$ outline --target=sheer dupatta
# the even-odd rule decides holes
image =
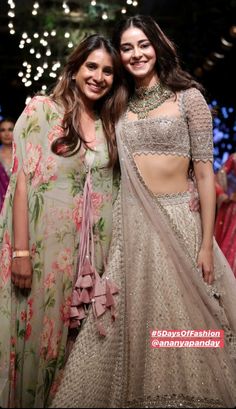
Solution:
[[[224,349],[217,348],[204,356],[214,377],[220,381],[218,385],[219,395],[223,398],[226,405],[230,407],[235,405],[236,397],[236,386],[235,382],[236,376],[236,353],[230,341],[236,332],[236,314],[231,312],[235,311],[236,287],[236,282],[226,260],[223,265],[217,262],[222,256],[216,243],[214,243],[215,282],[211,287],[204,283],[201,273],[198,269],[196,262],[188,251],[182,235],[177,226],[172,223],[165,209],[157,197],[152,194],[144,183],[135,163],[128,142],[125,138],[122,128],[122,120],[120,120],[116,129],[118,147],[122,177],[121,182],[121,194],[124,241],[125,278],[126,282],[127,330],[129,341],[129,358],[132,362],[132,349],[136,355],[143,353],[136,340],[132,338],[132,324],[130,311],[135,311],[134,297],[130,296],[135,286],[135,265],[134,258],[138,251],[139,238],[131,239],[135,234],[135,227],[132,220],[132,210],[138,207],[143,217],[160,239],[167,255],[170,268],[175,270],[178,279],[181,295],[189,311],[192,327],[183,329],[225,329],[225,345]],[[229,372],[232,382],[230,386],[224,377],[224,370]],[[148,296],[148,280],[143,291],[144,303]],[[133,387],[133,395],[136,387],[138,396],[141,385],[137,382]],[[140,324],[140,330],[145,332],[146,321]],[[150,273],[147,265],[147,279]],[[178,329],[176,328],[164,328],[168,329]]]

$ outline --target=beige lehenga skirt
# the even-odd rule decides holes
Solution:
[[[151,330],[197,330],[204,329],[209,330],[214,328],[206,328],[201,316],[201,309],[206,308],[200,299],[198,306],[186,304],[181,279],[171,267],[171,262],[156,233],[143,216],[143,210],[138,207],[133,209],[132,222],[133,229],[131,233],[135,254],[124,254],[120,195],[115,205],[113,236],[106,275],[116,283],[120,290],[116,298],[116,321],[112,321],[108,312],[101,318],[107,333],[106,337],[99,337],[91,310],[78,337],[65,368],[64,375],[51,407],[80,408],[153,407],[234,407],[236,403],[236,388],[235,357],[233,347],[231,356],[222,349],[206,348],[151,348],[150,334]],[[189,211],[189,192],[184,193],[158,196],[158,199],[164,207],[178,232],[182,235],[188,254],[196,261],[201,241],[201,225],[199,213]],[[225,270],[229,271],[226,260],[215,243],[215,268],[216,282]],[[209,297],[217,296],[217,287],[205,284]],[[133,269],[125,274],[125,257],[131,258]],[[222,289],[220,300],[222,306],[227,295]],[[228,341],[233,336],[229,326],[226,335]],[[127,274],[129,274],[129,286],[127,287]],[[201,271],[198,280],[202,280]],[[235,279],[232,274],[232,286]],[[232,314],[236,313],[235,306]]]

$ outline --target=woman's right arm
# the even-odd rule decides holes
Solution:
[[[51,103],[48,97],[34,97],[27,106],[16,123],[14,130],[14,160],[12,174],[13,180],[16,179],[15,184],[13,198],[13,222],[13,251],[29,251],[30,244],[29,229],[28,186],[32,189],[31,180],[36,170],[38,162],[41,160],[42,144],[45,143],[45,136],[49,127],[48,122],[52,115],[50,109]],[[19,257],[13,258],[11,267],[12,275],[12,280],[15,285],[21,288],[30,288],[32,280],[32,265],[30,255],[26,257]]]
[[[24,173],[23,169],[21,169],[18,175],[14,197],[13,204],[13,229],[14,251],[25,250],[29,250],[29,238],[28,215],[28,209],[27,186],[26,177]],[[12,280],[15,285],[21,288],[30,288],[32,279],[32,266],[30,256],[24,257],[17,257],[12,260]]]

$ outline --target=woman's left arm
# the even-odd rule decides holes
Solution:
[[[215,189],[215,179],[213,170],[212,163],[208,161],[209,162],[196,161],[194,164],[194,169],[200,201],[201,209],[202,235],[202,242],[197,262],[198,262],[198,267],[201,268],[204,280],[210,285],[214,281],[213,260],[213,238],[215,215],[216,196]]]

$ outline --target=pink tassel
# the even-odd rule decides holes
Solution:
[[[93,225],[93,213],[91,196],[92,192],[91,178],[90,171],[89,171],[85,182],[83,194],[83,208],[81,232],[79,251],[79,261],[78,274],[73,293],[72,294],[72,304],[70,314],[70,327],[73,328],[80,326],[80,321],[86,317],[84,306],[92,302],[92,309],[99,333],[102,336],[106,336],[106,332],[101,322],[98,322],[98,318],[104,314],[106,310],[110,308],[113,321],[115,318],[115,304],[113,295],[119,292],[118,287],[108,279],[102,280],[90,261],[89,256],[93,261],[94,253],[94,246],[92,233]]]
[[[81,274],[82,276],[89,275],[93,274],[94,272],[94,270],[90,263],[89,259],[86,258],[84,263],[81,269]]]
[[[87,304],[90,303],[91,300],[88,292],[87,289],[83,289],[81,292],[80,298],[79,301],[81,303]]]
[[[80,287],[83,288],[89,288],[93,286],[93,282],[91,276],[89,275],[85,275],[87,276],[82,277],[80,284]]]
[[[78,319],[81,320],[85,318],[86,316],[85,311],[83,307],[79,306],[77,309],[78,313]]]
[[[98,276],[97,278],[95,275],[95,281],[94,292],[94,296],[101,296],[105,294],[106,294],[106,287],[104,282],[102,282],[100,277]]]
[[[78,311],[77,307],[71,307],[70,312],[70,317],[72,318],[76,318],[78,315]]]
[[[95,302],[95,305],[96,317],[98,317],[102,315],[103,315],[106,310],[105,306],[101,304],[97,299]]]
[[[79,294],[77,290],[74,290],[72,294],[72,300],[71,305],[74,306],[78,305],[79,303]]]

